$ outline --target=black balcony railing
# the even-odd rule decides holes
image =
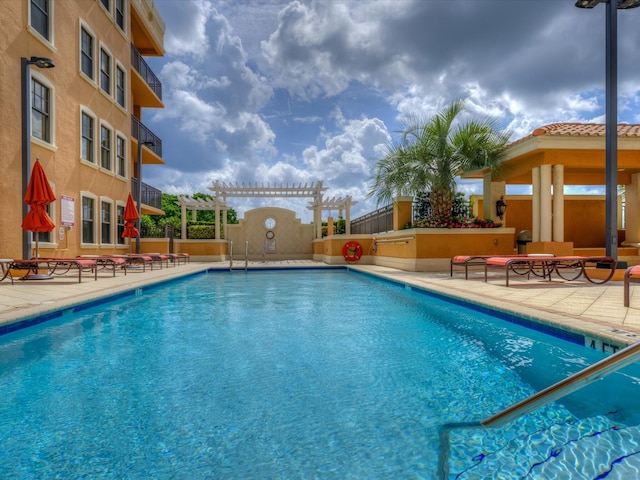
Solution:
[[[135,46],[131,43],[131,60],[133,68],[137,71],[160,100],[162,100],[162,84],[143,58]]]
[[[131,130],[131,134],[133,138],[140,142],[140,141],[144,142],[149,141],[153,142],[154,145],[147,145],[147,149],[148,148],[155,153],[160,157],[162,157],[162,140],[157,136],[141,122],[136,117],[132,115],[131,117],[132,123]]]
[[[364,215],[351,221],[351,234],[374,234],[393,230],[393,205],[391,204]]]
[[[158,209],[162,209],[162,191],[142,182],[142,192],[141,190],[142,198],[142,204]],[[138,182],[137,178],[131,177],[131,190],[134,201],[137,203],[138,199]]]

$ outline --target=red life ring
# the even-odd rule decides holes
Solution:
[[[356,242],[350,241],[343,246],[342,253],[347,263],[356,263],[362,257],[363,250],[360,244]]]

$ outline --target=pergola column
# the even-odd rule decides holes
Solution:
[[[186,205],[182,203],[181,208],[181,239],[186,241],[187,237],[187,220]]]
[[[227,210],[226,208],[222,210],[223,219],[222,217],[223,227],[223,231],[222,238],[224,239],[228,238],[226,237],[227,227]]]
[[[552,176],[551,171],[551,165],[541,165],[540,167],[540,241],[545,242],[552,241],[552,213],[551,180]]]
[[[350,198],[349,196],[345,205],[345,232],[346,236],[351,234],[350,223],[350,211],[351,203]]]
[[[220,240],[220,206],[218,198],[216,196],[215,203],[215,238],[216,240]]]
[[[540,173],[540,168],[535,166],[532,170],[532,242],[539,242],[541,238],[540,228],[540,198],[541,194]]]
[[[553,178],[553,241],[558,242],[564,242],[564,165],[554,165],[552,170]]]

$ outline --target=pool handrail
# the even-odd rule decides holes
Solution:
[[[455,422],[442,425],[439,432],[440,442],[438,469],[438,478],[442,480],[447,479],[449,472],[448,464],[450,448],[449,439],[449,432],[454,429],[461,428],[498,428],[530,412],[561,398],[611,374],[618,370],[635,362],[640,358],[640,342],[636,342],[542,390],[528,397],[481,421],[471,422]]]

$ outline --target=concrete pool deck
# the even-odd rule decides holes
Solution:
[[[612,351],[611,344],[621,346],[640,340],[640,286],[631,286],[631,308],[623,307],[623,285],[621,281],[609,282],[603,285],[596,285],[583,281],[569,281],[511,278],[509,287],[504,287],[504,273],[490,273],[489,281],[485,283],[483,270],[470,270],[469,280],[464,280],[464,273],[454,273],[453,279],[448,272],[410,272],[372,265],[351,265],[353,270],[371,274],[457,298],[515,313],[566,329],[582,333],[595,341],[594,348]],[[13,285],[7,279],[0,283],[0,326],[93,300],[105,298],[130,290],[212,269],[228,269],[228,262],[191,262],[189,264],[143,272],[130,270],[126,276],[119,272],[115,278],[102,271],[97,281],[86,277],[80,284],[73,275],[48,280],[24,282],[16,279]],[[294,260],[273,262],[249,261],[249,268],[280,268],[333,267],[320,262]],[[245,263],[235,262],[234,268],[243,267]]]

